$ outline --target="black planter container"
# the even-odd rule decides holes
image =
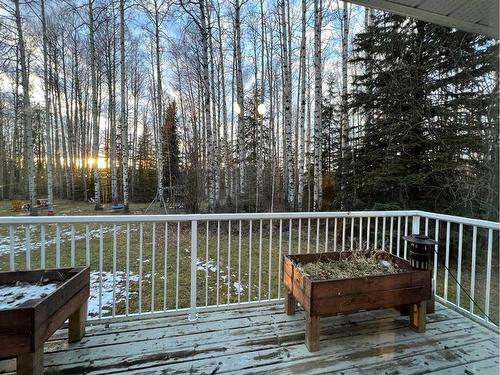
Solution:
[[[409,236],[404,236],[403,239],[409,243],[409,259],[410,263],[413,268],[421,270],[425,270],[429,269],[430,265],[431,254],[434,252],[434,247],[437,243],[437,241],[430,239],[428,236],[420,234],[414,234]]]

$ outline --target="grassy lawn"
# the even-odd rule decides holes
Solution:
[[[90,311],[94,316],[98,310],[98,296],[102,291],[103,316],[112,314],[113,292],[116,301],[115,314],[142,312],[189,307],[190,300],[191,234],[190,223],[176,223],[112,224],[61,224],[59,228],[61,241],[59,247],[60,267],[75,265],[84,265],[89,262],[92,272],[92,298]],[[220,304],[275,298],[284,293],[280,288],[280,220],[262,221],[262,236],[260,236],[260,221],[252,221],[252,237],[249,222],[241,222],[241,234],[238,220],[231,222],[231,231],[227,222],[210,222],[207,230],[206,222],[198,222],[197,272],[197,302],[199,306]],[[289,220],[283,220],[281,230],[281,254],[291,253],[324,251],[325,247],[325,220],[321,221],[318,236],[316,220],[311,220],[309,229],[310,233],[308,244],[308,220],[302,220],[299,243],[299,231],[298,220],[293,220],[291,237],[289,230]],[[109,214],[107,210],[95,212],[92,204],[78,202],[56,201],[56,215],[82,215]],[[475,297],[480,307],[484,308],[486,274],[484,250],[478,246],[475,283]],[[57,225],[45,225],[45,267],[56,267],[57,248],[56,243]],[[498,324],[498,294],[499,286],[498,253],[494,251],[490,300],[490,316]],[[15,259],[16,269],[25,269],[28,260],[25,248],[25,227],[18,227],[15,231],[16,254]],[[41,268],[41,226],[32,226],[30,260],[32,268]],[[9,267],[9,231],[6,225],[0,228],[0,271],[7,271]],[[464,246],[461,281],[462,285],[469,291],[471,270],[469,257]],[[444,268],[439,264],[438,269],[437,293],[442,296],[444,292]],[[448,282],[448,300],[455,302],[457,293],[456,283],[450,275]],[[328,249],[333,252],[334,224],[330,219],[328,230]],[[0,211],[1,215],[12,215],[10,201],[0,201]],[[131,213],[143,213],[148,204],[131,204]],[[340,221],[337,230],[337,250],[341,250],[342,226]],[[460,306],[469,308],[469,300],[463,291],[460,297]],[[346,251],[350,246],[350,221],[349,219],[346,234]],[[456,275],[456,257],[451,257],[450,270]],[[355,227],[353,242],[357,248],[359,231]],[[128,258],[130,283],[125,283]],[[89,232],[89,251],[86,250],[86,232]],[[397,245],[396,232],[393,241],[393,253]],[[72,250],[72,231],[74,231],[74,254]],[[102,246],[99,239],[101,228],[103,233]],[[127,255],[127,231],[129,235],[129,250]],[[381,246],[381,233],[377,241]],[[385,245],[390,246],[386,235]],[[475,312],[481,314],[476,307]]]

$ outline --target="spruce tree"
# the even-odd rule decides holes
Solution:
[[[359,200],[345,200],[354,203],[355,208],[393,208],[422,209],[494,218],[499,213],[491,210],[497,207],[498,191],[492,184],[498,184],[498,166],[494,168],[498,147],[496,136],[498,132],[498,117],[491,115],[498,100],[497,75],[497,45],[489,38],[378,11],[373,18],[373,24],[355,38],[353,62],[363,67],[354,77],[354,88],[350,103],[351,109],[359,112],[364,116],[363,134],[357,157],[356,168],[348,173],[348,195],[356,190]],[[344,167],[350,163],[344,160]]]

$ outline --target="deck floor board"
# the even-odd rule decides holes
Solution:
[[[44,371],[49,374],[185,374],[335,374],[414,374],[425,373],[448,374],[499,374],[499,354],[498,335],[453,311],[437,304],[436,313],[427,316],[427,331],[422,335],[408,329],[408,317],[401,316],[393,310],[380,310],[321,319],[321,351],[313,353],[308,352],[304,344],[304,317],[301,311],[292,316],[286,316],[282,304],[221,311],[201,312],[197,323],[188,322],[185,316],[153,317],[148,319],[91,324],[87,328],[87,335],[78,343],[68,344],[66,340],[67,330],[59,330],[45,345]],[[14,370],[15,360],[0,361],[0,374]]]

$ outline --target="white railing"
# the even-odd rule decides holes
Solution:
[[[437,240],[433,271],[436,299],[491,328],[498,329],[498,243],[499,223],[413,210],[409,211],[371,211],[349,212],[234,214],[71,216],[39,217],[0,217],[0,271],[89,265],[91,269],[91,295],[89,303],[89,319],[104,319],[175,312],[189,312],[189,320],[196,320],[198,310],[220,308],[237,305],[272,303],[282,298],[281,271],[281,258],[283,254],[382,248],[401,257],[407,257],[407,244],[401,239],[404,234],[422,232]]]

